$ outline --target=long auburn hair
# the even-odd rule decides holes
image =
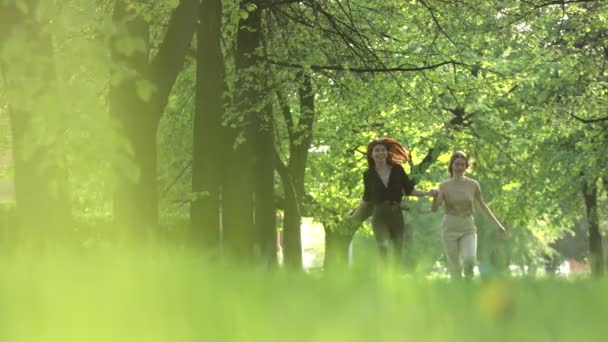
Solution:
[[[409,158],[409,153],[399,142],[392,138],[388,137],[382,137],[375,139],[370,143],[368,144],[367,151],[367,156],[368,166],[370,169],[376,166],[372,157],[372,151],[376,145],[385,145],[387,152],[387,163],[392,164],[399,164],[407,162]]]

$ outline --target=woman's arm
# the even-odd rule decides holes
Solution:
[[[364,192],[361,200],[357,207],[349,212],[345,217],[346,220],[352,221],[356,220],[361,222],[368,218],[371,214],[372,200],[372,194],[370,182],[369,178],[369,174],[367,171],[363,173],[363,178]]]
[[[503,234],[505,234],[506,230],[498,220],[490,209],[485,202],[483,198],[481,193],[479,184],[475,182],[475,199],[480,210],[497,226],[499,231]]]
[[[415,182],[410,179],[407,174],[403,169],[401,165],[397,165],[398,170],[401,174],[402,180],[402,191],[403,195],[408,196],[416,196],[420,197],[425,196],[433,196],[436,194],[434,189],[430,191],[426,191],[420,190],[415,189]]]
[[[409,195],[412,196],[420,196],[418,197],[427,196],[434,196],[435,192],[432,190],[436,190],[434,189],[430,190],[432,191],[424,191],[415,189],[411,191]]]
[[[407,174],[400,165],[399,167],[403,178],[403,194],[406,196],[416,196],[420,197],[425,196],[429,196],[434,197],[437,192],[436,188],[429,191],[419,190],[415,189],[415,182],[409,179]]]
[[[433,197],[432,207],[431,208],[432,212],[436,212],[442,204],[443,202],[443,196],[441,192],[439,191],[438,191],[436,196]]]
[[[366,201],[362,200],[357,207],[349,212],[345,218],[347,220],[353,222],[355,221],[362,222],[366,219],[371,215],[371,202]]]

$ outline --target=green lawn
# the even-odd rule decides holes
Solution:
[[[209,267],[196,258],[158,253],[116,253],[105,257],[85,255],[24,260],[4,257],[0,279],[0,341],[331,341],[605,341],[608,334],[608,281],[551,279],[537,280],[523,278],[513,279],[476,280],[471,283],[424,279],[394,274],[347,273],[315,276],[278,271],[244,270],[226,266]]]

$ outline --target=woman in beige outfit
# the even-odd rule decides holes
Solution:
[[[461,279],[464,265],[464,274],[466,278],[472,278],[476,259],[477,239],[476,228],[473,216],[473,206],[475,202],[484,214],[497,225],[500,235],[506,238],[506,231],[483,200],[478,182],[464,175],[471,163],[464,152],[455,152],[450,159],[449,168],[450,178],[440,184],[438,195],[434,197],[432,207],[434,213],[443,203],[444,207],[444,218],[442,224],[442,240],[450,274],[453,279]]]

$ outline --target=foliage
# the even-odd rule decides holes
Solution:
[[[395,0],[305,1],[259,2],[260,6],[223,0],[223,48],[226,71],[226,125],[237,126],[246,121],[235,102],[237,87],[252,88],[264,96],[257,106],[272,108],[276,127],[276,152],[283,162],[289,159],[289,135],[285,107],[296,124],[301,116],[298,89],[301,72],[312,74],[316,119],[311,132],[313,139],[306,168],[306,200],[304,213],[319,222],[339,222],[359,201],[362,191],[361,174],[365,168],[365,145],[376,136],[391,135],[408,147],[412,160],[405,168],[422,190],[434,187],[445,179],[450,152],[463,149],[476,159],[470,175],[479,181],[488,204],[510,231],[511,238],[503,251],[513,262],[540,263],[553,252],[548,248],[579,220],[584,213],[580,184],[588,178],[605,187],[606,147],[608,7],[605,1],[399,1]],[[29,13],[52,36],[50,58],[55,69],[51,93],[34,100],[33,91],[48,80],[31,78],[37,64],[22,30],[13,30],[1,46],[0,117],[0,157],[11,147],[8,114],[12,108],[28,109],[34,114],[26,137],[32,153],[39,146],[56,146],[51,157],[62,161],[69,174],[76,216],[109,216],[116,174],[137,178],[139,172],[131,162],[132,152],[108,115],[108,87],[119,79],[139,77],[134,71],[112,62],[110,48],[112,34],[122,33],[116,44],[125,52],[144,48],[142,40],[130,35],[120,23],[112,23],[110,1],[72,0],[53,5],[45,3]],[[174,87],[159,128],[159,184],[163,222],[186,218],[188,204],[197,194],[191,191],[192,120],[195,72],[194,53],[187,60]],[[406,202],[408,220],[414,235],[413,250],[428,265],[441,258],[438,234],[440,216],[428,213],[428,201],[409,198]],[[245,74],[236,74],[235,59],[238,22],[255,11],[263,11],[263,43],[257,53],[258,63]],[[178,4],[177,0],[147,2],[127,1],[151,26],[151,55],[159,48],[171,11]],[[483,254],[491,250],[492,236],[484,233],[493,229],[484,218],[478,218]],[[141,79],[138,96],[152,97],[154,89]],[[600,193],[600,217],[606,218],[606,189]],[[429,167],[419,171],[418,167],[432,150],[436,154]],[[0,178],[12,177],[10,169],[0,167]],[[228,139],[217,144],[236,144]],[[281,184],[277,181],[278,194],[282,195]],[[248,143],[239,136],[237,143]]]

